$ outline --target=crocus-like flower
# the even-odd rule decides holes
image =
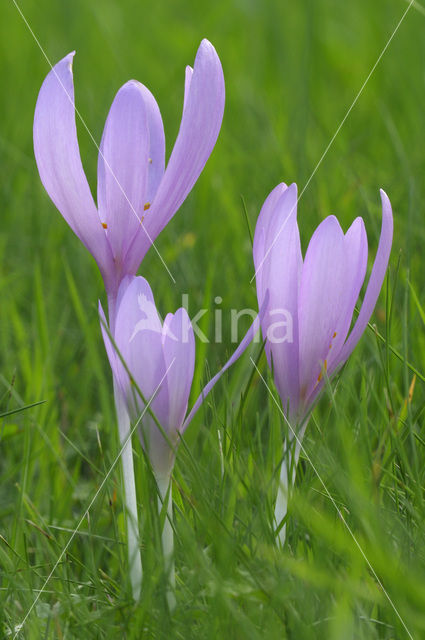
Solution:
[[[195,357],[195,345],[193,329],[186,310],[180,307],[175,314],[168,314],[162,323],[157,311],[152,292],[148,283],[142,276],[125,278],[120,285],[114,319],[114,329],[109,338],[104,313],[100,307],[100,314],[105,345],[112,370],[132,420],[136,421],[142,415],[139,433],[141,441],[149,456],[156,478],[168,478],[172,469],[179,433],[183,433],[213,386],[228,367],[235,362],[252,340],[255,333],[259,328],[259,320],[255,320],[236,350],[226,364],[206,386],[187,417],[188,401],[193,377]],[[147,411],[145,403],[150,403]]]
[[[303,262],[297,219],[297,189],[295,184],[290,185],[280,184],[270,194],[263,205],[256,227],[253,250],[259,306],[263,304],[267,289],[269,300],[261,324],[269,366],[273,369],[274,380],[282,402],[282,407],[293,431],[297,433],[298,440],[295,447],[295,465],[292,459],[292,476],[295,471],[300,445],[309,412],[323,387],[325,375],[329,377],[344,364],[363,334],[377,301],[387,268],[392,242],[393,220],[390,202],[386,194],[381,189],[382,211],[382,230],[376,257],[359,314],[350,332],[353,313],[366,273],[368,249],[366,232],[362,218],[358,216],[344,235],[336,217],[330,215],[318,226],[311,239]],[[287,480],[284,476],[281,481],[286,485]]]
[[[134,422],[140,421],[139,434],[141,442],[150,460],[162,501],[166,506],[168,513],[162,536],[164,558],[169,569],[171,590],[167,595],[170,607],[174,607],[174,597],[172,591],[174,585],[173,556],[172,508],[170,479],[179,438],[189,424],[209,392],[227,368],[237,360],[251,341],[259,327],[259,318],[255,320],[245,336],[227,363],[208,383],[187,416],[188,401],[193,378],[195,358],[195,345],[193,329],[186,310],[182,307],[174,314],[168,314],[162,324],[158,314],[149,284],[143,277],[128,277],[124,278],[119,288],[113,317],[110,317],[110,329],[108,333],[104,314],[100,306],[100,314],[105,345],[119,394],[116,400],[124,403],[128,414]],[[267,298],[259,314],[260,319],[267,303]]]
[[[96,208],[81,162],[76,129],[72,64],[74,53],[68,55],[53,67],[42,85],[36,105],[34,123],[34,151],[41,179],[48,194],[67,222],[96,260],[102,274],[109,297],[115,298],[120,282],[127,274],[134,275],[147,251],[158,235],[182,204],[198,178],[215,144],[222,122],[225,95],[222,68],[215,49],[207,40],[203,40],[198,50],[193,69],[188,66],[186,72],[183,113],[179,132],[165,171],[165,143],[162,119],[155,99],[146,87],[134,80],[127,82],[116,95],[107,118],[99,151],[97,201]]]
[[[262,329],[269,365],[273,367],[275,382],[282,401],[283,408],[292,422],[301,423],[323,386],[323,373],[330,377],[349,357],[366,327],[374,308],[386,273],[392,242],[393,222],[390,201],[381,189],[382,207],[383,211],[381,237],[376,258],[360,312],[352,330],[348,336],[355,305],[365,277],[368,251],[367,240],[363,219],[359,216],[344,235],[336,216],[329,216],[318,226],[311,239],[303,262],[297,220],[297,186],[280,184],[271,193],[263,205],[256,227],[253,251],[256,273],[258,302],[262,306],[267,288],[269,292],[268,307],[262,321]]]

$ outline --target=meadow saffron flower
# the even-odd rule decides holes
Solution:
[[[287,454],[282,467],[281,482],[276,509],[276,520],[279,527],[286,512],[287,487],[293,482],[300,446],[309,413],[324,385],[325,377],[330,377],[343,365],[357,344],[366,327],[377,301],[387,268],[392,243],[393,220],[390,202],[385,192],[381,190],[382,210],[382,229],[376,257],[360,311],[350,332],[354,308],[365,278],[368,252],[367,238],[363,220],[358,216],[344,235],[336,216],[329,216],[319,224],[311,239],[303,261],[297,219],[297,189],[295,184],[290,185],[280,184],[273,190],[264,203],[256,225],[253,252],[256,276],[258,302],[261,306],[268,290],[268,305],[261,322],[266,354],[282,404],[284,413],[298,439],[296,443],[291,433],[286,448]],[[285,535],[285,528],[281,528],[281,540]]]
[[[134,275],[150,246],[179,208],[196,182],[215,144],[221,126],[225,98],[224,81],[221,64],[214,47],[206,40],[202,40],[193,67],[186,68],[183,114],[177,139],[165,170],[165,142],[163,125],[158,105],[149,90],[139,82],[130,80],[117,92],[107,118],[99,150],[98,165],[97,208],[94,202],[81,162],[76,129],[72,64],[74,53],[69,54],[52,68],[41,87],[35,111],[34,124],[34,149],[41,180],[48,194],[67,222],[96,260],[102,274],[109,297],[115,297],[121,280],[127,274]]]
[[[121,281],[128,275],[134,275],[150,246],[179,208],[196,182],[216,142],[223,117],[225,95],[223,74],[220,61],[214,48],[206,39],[199,46],[193,69],[186,67],[183,113],[179,133],[165,169],[165,142],[163,125],[158,105],[149,90],[139,82],[131,80],[118,91],[108,114],[99,150],[98,163],[97,206],[94,201],[81,161],[77,137],[72,66],[74,53],[69,54],[51,69],[40,90],[34,115],[34,152],[41,180],[48,194],[67,222],[96,260],[103,278],[108,298],[109,325],[113,332],[118,289]],[[121,455],[126,509],[130,579],[135,600],[139,598],[142,571],[138,533],[138,521],[132,450],[130,445],[125,445],[130,423],[126,405],[113,380],[120,441],[123,446]]]
[[[140,421],[138,432],[142,444],[150,461],[157,483],[162,502],[167,506],[168,518],[164,523],[163,538],[164,557],[170,571],[171,587],[175,586],[172,561],[173,551],[173,535],[171,521],[172,514],[170,481],[180,434],[187,428],[206,396],[221,376],[239,357],[250,343],[261,325],[259,319],[266,308],[267,298],[247,333],[227,363],[208,383],[187,416],[188,401],[193,379],[195,359],[195,346],[194,333],[187,311],[183,308],[178,309],[175,314],[168,314],[163,323],[158,314],[151,289],[147,281],[142,277],[126,276],[119,287],[112,330],[107,327],[105,316],[100,306],[99,310],[104,340],[117,389],[133,422]],[[171,590],[168,595],[172,607],[174,598]]]

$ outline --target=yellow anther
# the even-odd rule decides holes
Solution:
[[[327,370],[327,360],[325,359],[323,368],[326,373]],[[317,381],[318,382],[320,382],[323,376],[322,371],[319,374]]]
[[[334,332],[332,338],[332,340],[337,336],[337,332]],[[332,341],[331,344],[329,345],[329,349],[333,348],[332,347]]]
[[[106,229],[108,228],[107,223],[103,222],[101,223],[103,228]]]
[[[148,158],[149,165],[150,164],[152,164],[152,158]]]
[[[145,203],[144,207],[144,211],[147,211],[150,207],[151,206],[149,202]]]

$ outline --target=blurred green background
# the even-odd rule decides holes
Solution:
[[[425,91],[425,3],[414,3],[300,200],[298,217],[304,250],[314,228],[329,213],[337,214],[345,230],[357,214],[365,218],[372,264],[380,232],[380,186],[389,194],[394,208],[395,234],[388,281],[373,317],[382,340],[369,329],[340,378],[315,409],[306,439],[306,449],[395,605],[390,605],[307,460],[302,457],[292,502],[286,550],[276,549],[270,525],[283,428],[278,412],[246,356],[222,381],[187,433],[187,448],[181,446],[175,473],[178,608],[170,617],[164,603],[154,491],[135,440],[146,583],[141,605],[132,606],[128,584],[119,471],[115,470],[20,634],[21,638],[235,638],[353,639],[425,637],[424,477],[425,473],[425,283],[423,248],[425,237],[425,153],[423,144]],[[256,305],[251,246],[242,199],[252,228],[265,197],[278,182],[296,182],[302,190],[408,5],[407,0],[357,0],[348,4],[333,0],[242,0],[206,2],[111,0],[18,0],[19,7],[52,64],[75,48],[74,74],[77,107],[98,142],[115,91],[131,77],[140,80],[155,94],[163,116],[169,155],[181,118],[185,64],[192,64],[200,40],[206,36],[218,50],[226,79],[226,109],[218,144],[191,194],[156,243],[177,282],[173,284],[154,252],[147,254],[140,271],[149,280],[162,315],[180,306],[182,293],[189,292],[192,315],[201,305],[210,308],[202,326],[213,341],[214,298],[221,295],[223,312]],[[49,200],[39,180],[32,149],[32,122],[37,93],[50,67],[12,0],[1,0],[0,21],[0,414],[44,399],[43,405],[0,419],[0,636],[8,637],[23,618],[102,479],[117,454],[111,380],[98,326],[97,299],[105,299],[97,266]],[[199,343],[193,395],[224,361],[232,346]],[[81,155],[92,189],[96,192],[97,149],[78,122]]]

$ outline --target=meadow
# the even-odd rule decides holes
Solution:
[[[16,0],[27,25],[13,0],[2,0],[0,14],[0,638],[40,639],[158,638],[179,639],[403,640],[425,638],[425,133],[425,2],[400,0],[340,2],[336,0],[219,0],[209,3],[193,1],[84,0]],[[364,217],[369,243],[368,275],[376,252],[381,224],[380,187],[390,196],[394,213],[394,240],[388,273],[369,327],[341,373],[328,384],[310,419],[289,508],[286,546],[279,549],[271,526],[285,426],[261,344],[253,345],[221,379],[187,430],[178,452],[173,478],[177,607],[170,613],[166,603],[155,486],[137,437],[133,438],[144,572],[142,599],[134,604],[129,583],[112,379],[99,327],[98,299],[105,305],[104,288],[94,260],[66,224],[42,187],[34,158],[32,132],[35,101],[49,67],[40,46],[53,64],[75,49],[74,72],[76,105],[97,142],[117,88],[134,77],[151,89],[161,109],[169,154],[179,129],[185,72],[204,36],[213,43],[222,62],[226,84],[226,108],[218,142],[193,191],[155,243],[175,281],[150,249],[139,272],[149,280],[162,316],[182,305],[182,294],[188,294],[190,315],[207,308],[199,325],[210,341],[196,343],[196,365],[190,404],[231,353],[230,309],[257,308],[251,238],[264,197],[280,182],[296,182],[302,194],[297,210],[303,250],[318,223],[333,212],[346,230],[356,216]],[[94,195],[96,191],[97,148],[80,121],[77,125],[83,163]],[[223,341],[214,342],[216,310],[223,318]],[[269,393],[251,360],[255,361],[273,393]]]

